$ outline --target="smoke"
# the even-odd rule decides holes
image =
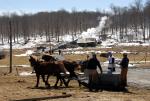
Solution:
[[[108,18],[109,17],[105,16],[103,18],[102,16],[100,23],[99,21],[99,25],[96,29],[97,32],[101,32],[104,27],[105,27],[106,21]]]
[[[97,36],[93,33],[96,33],[96,28],[90,28],[88,29],[87,30],[87,31],[82,33],[81,36],[83,38],[95,38]]]
[[[107,16],[103,16],[105,17],[101,17],[99,24],[96,28],[91,28],[87,29],[87,31],[82,33],[81,36],[83,38],[94,38],[98,39],[97,34],[102,31],[103,28],[105,27],[106,21],[108,18]]]

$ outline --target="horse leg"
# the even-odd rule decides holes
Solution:
[[[38,87],[39,83],[40,75],[38,74],[36,74],[37,80],[35,87]]]
[[[59,88],[57,86],[58,82],[60,79],[60,78],[57,74],[56,78],[57,78],[56,82],[54,86],[55,88]]]
[[[79,87],[81,87],[81,83],[78,77],[75,73],[76,72],[71,72],[67,82],[68,86],[70,81],[72,78],[76,78],[74,79],[77,80],[79,85]]]
[[[62,75],[57,75],[57,80],[54,87],[57,88],[58,81],[60,80],[61,85],[60,83],[61,86],[64,82],[64,84],[67,88],[68,86],[68,85],[64,78],[65,77],[60,76]]]
[[[81,87],[81,83],[77,75],[75,73],[74,76],[77,80],[79,85],[79,87]]]
[[[68,87],[68,84],[65,80],[65,78],[60,76],[61,79],[60,79],[62,83],[64,83],[65,86]]]
[[[48,81],[48,80],[50,76],[48,73],[46,80],[48,86],[50,87],[50,85]]]
[[[67,86],[68,86],[71,79],[71,77],[69,77],[67,83],[66,81]]]
[[[59,78],[60,82],[60,86],[64,85],[62,84],[64,83],[66,87],[67,85],[67,84],[64,78],[66,77],[60,75],[60,80]]]
[[[71,70],[70,73],[69,77],[67,77],[68,79],[66,83],[67,83],[67,87],[69,84],[69,83],[71,80],[73,76],[73,74]]]
[[[77,77],[78,81],[79,87],[81,87],[81,83],[79,79]]]
[[[47,80],[45,80],[45,75],[42,75],[43,82],[44,82],[46,87],[49,87]]]
[[[63,82],[61,78],[60,80],[60,86],[64,85],[63,84]]]
[[[41,75],[42,77],[42,79],[46,86],[45,75]]]

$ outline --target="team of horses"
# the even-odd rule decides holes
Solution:
[[[81,83],[76,73],[75,74],[75,69],[76,69],[80,66],[78,65],[80,64],[75,61],[59,60],[58,60],[53,57],[49,55],[43,55],[42,58],[44,61],[39,60],[36,56],[32,56],[32,54],[29,59],[29,61],[31,65],[34,69],[36,74],[37,81],[35,87],[38,87],[39,85],[40,75],[42,78],[43,82],[44,82],[46,87],[50,87],[50,85],[48,81],[49,77],[52,76],[56,76],[56,81],[54,87],[58,88],[57,87],[57,85],[60,80],[61,84],[60,85],[64,84],[67,88],[69,84],[69,83],[72,78],[75,78],[78,82],[80,87],[81,85]],[[68,74],[69,71],[69,76]],[[67,81],[66,79],[67,77]]]

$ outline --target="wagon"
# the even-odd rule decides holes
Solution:
[[[115,73],[104,72],[103,74],[99,74],[99,78],[100,76],[99,81],[97,86],[100,90],[101,88],[104,89],[116,89],[116,90],[124,88],[124,86],[119,85],[121,84],[120,73],[113,72]],[[79,76],[80,81],[83,86],[88,87],[88,79],[87,75],[86,77],[84,73],[80,73]]]

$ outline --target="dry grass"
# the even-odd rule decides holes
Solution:
[[[119,53],[122,52],[122,51],[125,50],[132,52],[137,52],[137,54],[129,54],[128,56],[130,61],[132,61],[137,62],[137,63],[141,61],[145,61],[145,59],[148,61],[150,61],[150,47],[145,47],[141,46],[139,47],[133,46],[135,47],[114,47],[110,49],[108,48],[104,48],[102,49],[98,48],[94,48],[91,50],[97,50],[109,52],[107,51],[114,51],[118,53],[112,54],[117,58],[122,58],[122,54]],[[14,65],[29,64],[28,58],[27,56],[23,57],[18,57],[14,56],[14,55],[23,54],[25,53],[27,49],[23,49],[19,50],[20,49],[17,49],[13,50],[13,66]],[[86,60],[86,54],[78,54],[80,55],[74,54],[68,54],[63,56],[68,60]],[[6,54],[7,54],[5,59],[1,59],[0,61],[0,65],[9,65],[9,52],[7,49],[6,52],[7,50]],[[99,56],[101,54],[97,54],[98,59],[102,62],[106,61],[107,59],[108,58],[104,58]],[[85,48],[81,51],[85,51],[90,50],[92,49],[90,48]],[[148,52],[147,57],[148,58],[145,58],[146,54],[145,55],[146,50]],[[147,64],[149,65],[148,62]]]
[[[13,50],[13,54],[12,59],[13,60],[12,63],[14,65],[29,64],[28,59],[28,57],[24,56],[26,57],[17,57],[13,55],[15,55],[22,54],[26,52],[26,50],[24,49],[20,50]],[[0,65],[9,65],[9,59],[10,57],[8,49],[6,52],[6,57],[5,58],[0,60]]]

